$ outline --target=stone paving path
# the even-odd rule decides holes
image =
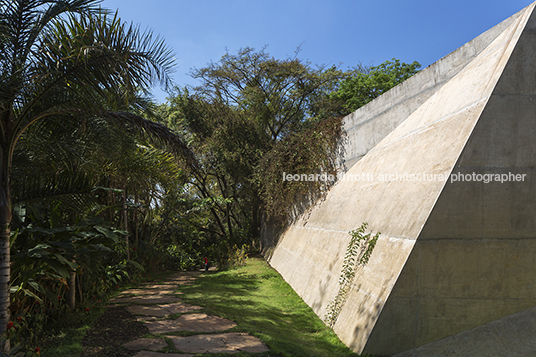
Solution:
[[[237,353],[241,351],[256,353],[268,351],[268,349],[261,340],[246,333],[230,332],[224,332],[236,326],[235,322],[216,316],[208,315],[199,311],[202,307],[183,303],[179,297],[180,293],[176,291],[178,285],[192,284],[200,272],[182,272],[169,277],[166,282],[159,284],[145,284],[141,288],[125,290],[120,296],[110,300],[111,304],[123,305],[127,311],[136,316],[138,320],[144,323],[152,334],[160,334],[159,338],[144,338],[129,342],[124,345],[129,350],[138,351],[135,357],[192,357],[200,353]],[[185,337],[168,334],[182,331],[201,333]],[[164,353],[163,349],[168,348],[168,340],[179,353]]]

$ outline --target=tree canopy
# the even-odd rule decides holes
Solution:
[[[298,58],[276,59],[263,50],[257,51],[251,48],[244,48],[235,55],[227,53],[219,61],[204,68],[192,70],[192,75],[202,83],[194,89],[178,89],[167,105],[162,106],[165,123],[182,135],[189,144],[198,160],[200,166],[192,172],[191,183],[198,195],[209,203],[208,209],[211,214],[213,226],[205,227],[205,232],[220,237],[216,248],[224,259],[234,245],[248,244],[258,246],[261,221],[266,212],[268,194],[265,193],[267,163],[263,158],[290,147],[285,142],[297,140],[297,135],[310,136],[323,116],[327,117],[326,110],[319,114],[320,103],[327,100],[331,89],[344,77],[344,73],[335,67],[314,67]],[[324,154],[299,156],[301,161],[306,160],[316,171],[320,167],[331,171],[332,161],[319,159]],[[339,131],[335,130],[324,136],[334,139]],[[314,146],[323,152],[327,147]]]
[[[367,67],[361,65],[350,73],[349,76],[342,81],[338,90],[334,91],[331,95],[332,99],[341,101],[344,109],[344,114],[350,113],[361,107],[407,79],[418,72],[421,66],[416,60],[410,64],[399,61],[401,60],[394,58],[392,60],[388,60],[377,66]]]
[[[226,54],[216,63],[212,63],[208,67],[192,70],[192,77],[201,80],[201,85],[195,89],[196,94],[214,102],[218,102],[234,108],[248,115],[249,119],[253,121],[269,136],[269,140],[274,142],[291,133],[300,130],[306,120],[316,117],[315,106],[345,74],[336,67],[326,68],[322,66],[316,67],[295,57],[282,60],[271,57],[264,49],[258,52],[248,47],[240,50],[236,55]]]
[[[261,225],[268,220],[284,226],[294,217],[301,203],[310,203],[326,192],[332,182],[286,182],[282,173],[333,174],[339,171],[343,133],[341,118],[419,71],[419,63],[406,64],[394,59],[374,67],[343,71],[335,66],[315,66],[297,56],[277,60],[263,49],[244,48],[190,73],[200,81],[196,88],[173,87],[170,77],[175,60],[163,40],[122,21],[119,16],[100,9],[98,0],[29,0],[0,1],[0,332],[7,327],[9,312],[18,317],[60,318],[70,308],[104,295],[125,280],[139,278],[138,269],[193,269],[204,255],[222,268],[242,261],[247,251],[258,251]],[[41,320],[35,318],[24,327],[7,331],[7,336],[19,343],[26,332],[32,342]],[[154,83],[173,89],[166,103],[157,105],[147,98]]]

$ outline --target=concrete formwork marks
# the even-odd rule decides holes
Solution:
[[[288,229],[277,244],[270,262],[320,317],[325,315],[327,305],[335,296],[350,231],[366,221],[372,231],[382,234],[368,264],[360,268],[334,329],[342,341],[358,352],[389,354],[411,349],[483,324],[536,305],[536,288],[528,288],[531,269],[536,268],[532,252],[536,251],[535,224],[531,218],[536,208],[532,201],[536,180],[530,179],[521,184],[515,183],[451,182],[451,174],[501,174],[515,168],[529,176],[536,166],[536,142],[532,139],[536,133],[536,65],[532,64],[536,49],[536,22],[533,15],[533,4],[411,79],[383,99],[375,100],[346,119],[346,125],[358,128],[361,134],[381,128],[382,133],[352,153],[367,152],[361,159],[351,158],[355,163],[346,174],[356,177],[365,173],[373,180],[342,180],[335,185],[322,203],[314,207],[307,217]],[[385,107],[393,94],[408,99],[408,107],[395,100],[392,111]],[[510,262],[508,257],[500,257],[501,250],[517,257],[520,265]],[[436,76],[432,84],[418,82]],[[429,179],[411,180],[419,175]],[[350,140],[361,140],[355,136],[350,136]],[[365,121],[356,117],[363,114]]]

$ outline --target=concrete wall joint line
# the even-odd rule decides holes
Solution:
[[[391,112],[393,109],[401,106],[405,106],[405,101],[415,98],[419,97],[419,95],[414,95],[406,98],[402,101],[398,102],[390,107],[377,113],[371,117],[357,124],[352,126],[344,129],[348,132],[354,131],[363,126],[371,122],[376,120],[378,118],[383,117],[387,113]],[[345,124],[351,121],[349,117],[359,117],[360,111],[366,111],[366,109],[361,110],[361,108],[366,108],[367,105],[373,102],[369,102],[369,103],[350,114],[344,119],[349,118],[348,121],[345,121]],[[440,90],[443,85],[449,81],[443,81],[431,87],[424,92],[433,91],[431,92],[436,92]],[[417,106],[407,117],[408,117],[421,106]],[[434,88],[436,90],[430,90]]]
[[[393,141],[390,141],[380,146],[380,144],[377,145],[368,152],[373,152],[380,149],[388,146],[399,141],[406,139],[407,137],[417,135],[427,130],[432,126],[438,123],[448,119],[463,112],[477,107],[480,103],[488,101],[490,97],[486,96],[477,101],[474,102],[466,106],[448,114],[434,121],[429,123],[425,126],[420,127],[400,137]]]

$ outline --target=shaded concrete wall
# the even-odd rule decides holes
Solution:
[[[534,331],[536,331],[536,308],[531,308],[526,310],[494,321],[426,345],[397,354],[395,357],[451,356],[469,356],[502,357],[506,356],[527,357],[532,357],[536,355],[536,340],[534,337]],[[494,344],[489,342],[494,340]]]
[[[403,343],[408,350],[536,306],[536,261],[535,257],[536,249],[536,195],[536,62],[536,19],[533,15],[528,22],[491,97],[453,171],[454,176],[478,174],[515,175],[520,181],[498,182],[448,182],[433,209],[368,342],[367,349],[372,352],[382,350],[383,341],[393,338]],[[406,330],[395,331],[390,327],[394,321],[404,321]]]
[[[474,219],[479,210],[473,199],[482,200],[481,212],[492,203],[499,207],[502,199],[513,199],[503,192],[506,186],[472,188],[467,185],[451,185],[440,180],[421,182],[390,180],[368,181],[341,181],[334,186],[325,200],[300,219],[283,234],[269,261],[320,317],[324,317],[328,303],[338,292],[338,279],[349,238],[348,232],[367,221],[371,230],[383,232],[367,266],[360,268],[335,328],[342,341],[357,351],[385,354],[400,352],[504,316],[530,305],[532,290],[519,293],[520,304],[512,309],[501,309],[512,296],[498,294],[495,299],[497,306],[486,304],[494,302],[484,294],[477,297],[480,301],[473,308],[465,306],[464,287],[459,278],[466,276],[466,282],[476,278],[465,275],[488,271],[490,264],[465,262],[486,253],[492,262],[500,251],[516,254],[531,252],[532,243],[504,246],[485,243],[489,250],[478,252],[472,242],[456,244],[465,238],[456,232],[475,232],[484,227]],[[487,164],[482,164],[482,170],[501,170],[510,164],[497,167],[499,161],[490,159],[498,142],[488,143],[490,135],[497,137],[500,143],[507,143],[512,137],[498,135],[501,120],[512,120],[517,115],[506,117],[493,124],[490,118],[501,111],[493,106],[509,94],[501,88],[510,88],[507,73],[524,76],[523,70],[513,64],[511,57],[533,9],[533,5],[500,25],[501,31],[485,33],[486,42],[472,41],[476,48],[481,45],[486,48],[477,51],[469,46],[464,50],[478,55],[455,55],[469,60],[445,83],[436,87],[427,99],[409,99],[423,102],[415,109],[402,109],[399,104],[392,107],[406,118],[382,139],[378,135],[375,147],[358,149],[367,154],[350,167],[349,175],[368,173],[375,176],[394,173],[446,175],[475,168],[475,152],[485,153]],[[490,282],[479,289],[493,295],[492,285],[503,284],[505,293],[511,287],[520,288],[512,282],[506,282],[496,268],[490,276]],[[361,134],[371,130],[375,120],[387,120],[391,114],[361,123]],[[501,150],[519,158],[519,147],[504,145]],[[495,199],[484,203],[484,188],[494,190]],[[513,185],[510,190],[521,190],[519,196],[528,195],[534,186],[530,183],[525,190]],[[518,271],[531,267],[526,254]],[[487,219],[494,224],[505,217],[498,214]],[[378,99],[369,104],[370,111],[375,112]],[[472,213],[459,214],[460,206]],[[406,98],[421,98],[410,93],[405,93]],[[531,223],[519,223],[530,231]],[[534,144],[522,141],[531,151]],[[520,44],[515,51],[528,51]],[[471,252],[464,256],[459,250]],[[411,88],[419,88],[415,81]]]

